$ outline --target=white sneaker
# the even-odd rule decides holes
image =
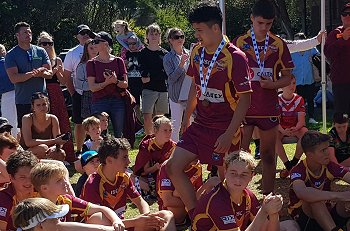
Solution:
[[[308,120],[309,124],[318,124],[318,122],[313,118],[309,118],[309,122]]]

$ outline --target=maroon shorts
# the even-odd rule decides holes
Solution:
[[[210,128],[204,127],[196,123],[192,123],[190,127],[184,133],[179,141],[178,140],[177,146],[182,148],[188,151],[193,153],[198,156],[198,158],[202,164],[209,164],[213,165],[222,166],[223,164],[223,158],[225,155],[225,153],[214,153],[214,147],[215,143],[218,137],[226,131]],[[239,141],[236,145],[232,144],[230,148],[229,152],[239,150],[240,146]]]
[[[264,131],[270,130],[270,129],[274,128],[274,127],[279,125],[279,117],[269,117],[267,118],[245,118],[245,122],[244,125],[246,125],[255,126]]]

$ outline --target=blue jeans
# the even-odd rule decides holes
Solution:
[[[102,98],[92,103],[92,112],[95,113],[107,112],[109,114],[112,124],[114,132],[114,136],[119,138],[122,137],[123,128],[124,124],[125,110],[125,106],[124,102],[122,98]]]

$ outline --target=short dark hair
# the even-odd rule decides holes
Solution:
[[[17,172],[19,168],[24,167],[34,167],[39,161],[37,157],[30,151],[17,151],[9,157],[6,163],[6,169],[9,175],[14,176]]]
[[[9,133],[5,133],[0,135],[0,157],[3,153],[3,150],[6,148],[12,149],[17,148],[19,147],[19,143],[16,138],[9,134]]]
[[[333,116],[333,123],[341,124],[349,122],[349,118],[347,114],[341,113],[337,112],[339,113],[335,113]]]
[[[267,0],[259,0],[253,5],[252,10],[252,15],[255,17],[259,17],[259,16],[265,19],[274,19],[276,14],[275,11],[275,7],[272,2],[273,1]]]
[[[14,27],[14,29],[15,33],[19,33],[20,29],[23,27],[29,27],[30,29],[30,25],[28,23],[24,22],[18,22]]]
[[[306,132],[301,139],[301,145],[303,150],[306,155],[307,152],[311,152],[315,151],[315,148],[322,143],[327,142],[331,139],[330,138],[329,135],[321,133],[322,132],[311,130],[310,130]]]
[[[119,150],[130,150],[131,147],[130,144],[127,139],[123,138],[116,138],[111,136],[107,136],[103,141],[98,151],[98,154],[101,164],[106,164],[106,160],[108,156],[110,156],[116,158],[119,154]]]
[[[188,21],[192,24],[193,23],[204,23],[208,25],[210,27],[215,24],[219,25],[221,30],[223,20],[222,13],[220,9],[216,3],[212,1],[205,1],[197,4],[193,7],[189,13],[188,17]]]

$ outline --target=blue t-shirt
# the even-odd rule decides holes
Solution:
[[[5,68],[5,59],[4,57],[0,57],[0,90],[0,94],[1,94],[14,90],[14,84],[10,81]]]
[[[312,49],[304,51],[305,52],[296,52],[291,54],[292,59],[295,67],[294,68],[292,72],[294,75],[296,79],[296,85],[310,85],[314,83],[313,75],[312,66],[313,65],[311,60],[314,55],[319,53],[317,49],[316,48],[312,48]]]
[[[14,67],[18,67],[18,73],[25,73],[41,67],[45,64],[50,64],[50,60],[47,53],[44,49],[34,45],[30,45],[30,49],[26,51],[17,45],[8,52],[5,58],[5,65],[6,69]],[[46,88],[45,79],[40,77],[33,77],[26,81],[14,84],[15,86],[15,100],[16,104],[30,104],[32,94],[36,92],[45,92]]]

